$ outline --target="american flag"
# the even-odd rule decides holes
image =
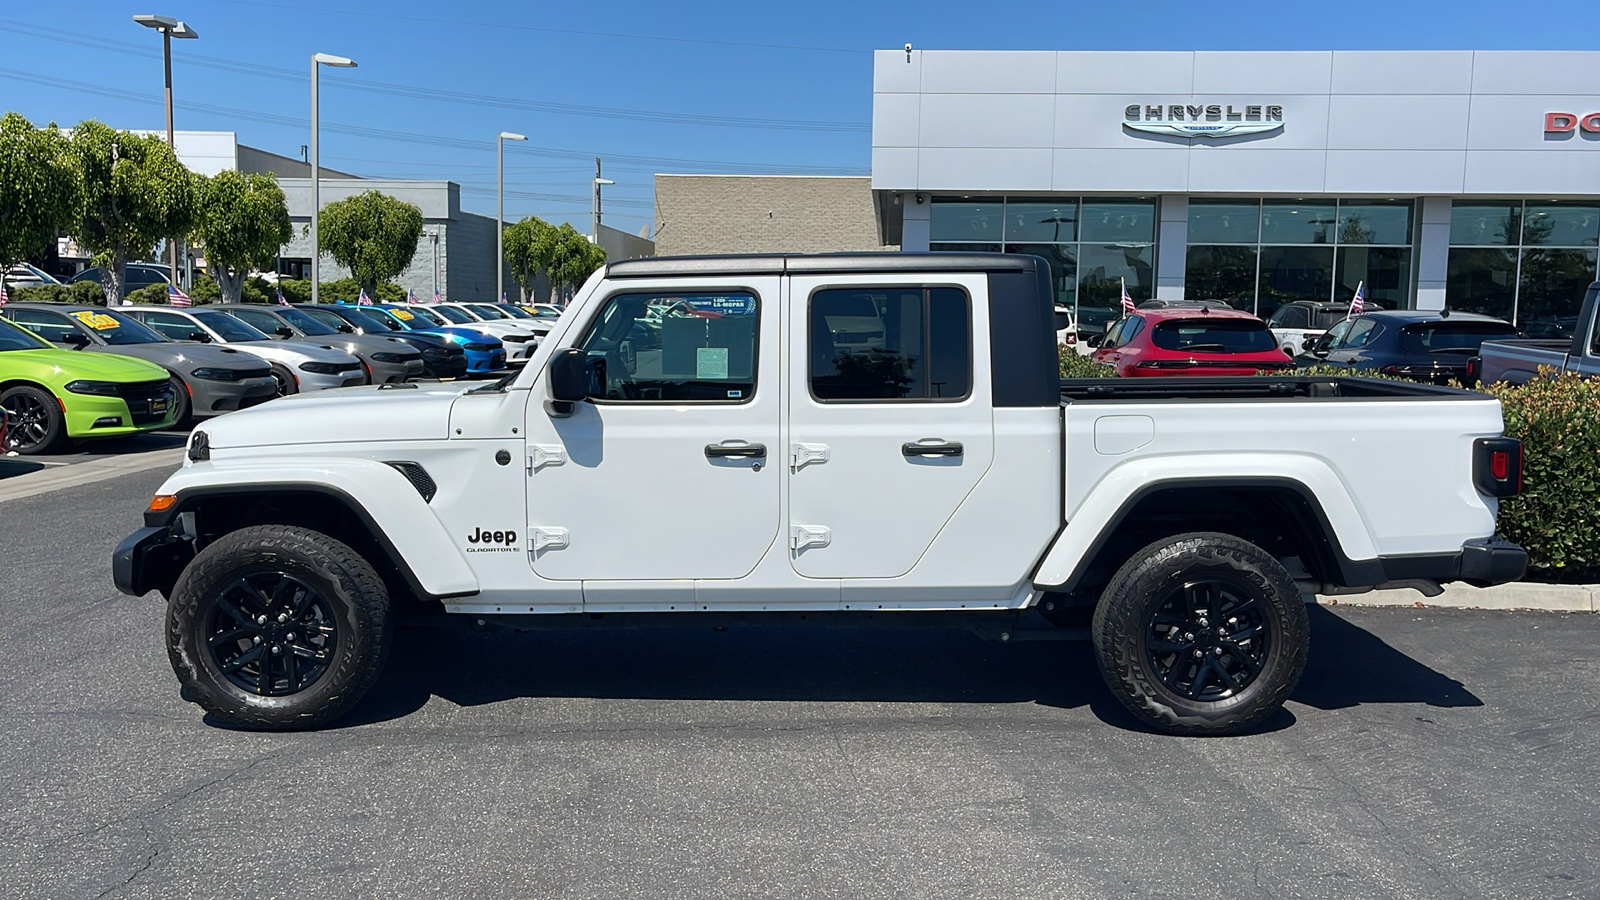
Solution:
[[[169,283],[169,304],[174,307],[191,307],[193,304],[191,298],[185,293],[175,284]]]
[[[414,290],[408,290],[407,295],[407,303],[414,304],[419,302],[415,295]]]
[[[433,302],[438,303],[442,302],[442,296],[440,291],[436,290]]]
[[[0,278],[0,306],[6,305],[9,301],[9,296],[4,284],[3,278]]]
[[[357,305],[366,306],[373,305],[373,302],[362,287],[357,300]]]
[[[287,306],[291,305],[282,292],[280,287],[276,289],[276,295],[277,303],[282,306]]]
[[[1359,283],[1351,303],[1347,317],[1363,313],[1364,308],[1364,281]]]
[[[1130,314],[1134,312],[1136,307],[1134,302],[1128,293],[1126,287],[1125,278],[1121,280],[1121,308],[1124,314]]]

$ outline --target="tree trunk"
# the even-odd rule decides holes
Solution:
[[[361,288],[374,303],[376,302],[376,279],[361,278],[359,282]]]
[[[221,294],[222,302],[233,304],[241,302],[242,284],[245,276],[243,270],[231,273],[227,266],[218,265],[213,267],[212,274]]]
[[[101,281],[107,307],[116,307],[121,305],[125,295],[126,275],[126,252],[119,248],[112,252],[110,264],[101,266]]]

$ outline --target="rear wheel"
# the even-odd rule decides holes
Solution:
[[[0,405],[8,412],[10,420],[4,449],[24,456],[49,453],[60,447],[66,438],[65,416],[59,400],[51,394],[37,387],[22,385],[7,389],[0,397]]]
[[[1296,686],[1304,668],[1308,646],[1308,618],[1292,575],[1266,551],[1242,539],[1219,533],[1192,533],[1164,539],[1141,549],[1112,577],[1094,613],[1092,636],[1102,675],[1117,698],[1138,717],[1164,732],[1191,735],[1237,734],[1257,725],[1278,710]]]
[[[389,597],[381,577],[357,552],[331,537],[306,528],[274,525],[250,527],[228,534],[201,551],[180,577],[167,608],[168,655],[185,695],[228,726],[280,731],[319,727],[345,714],[370,688],[382,670],[389,638]]]

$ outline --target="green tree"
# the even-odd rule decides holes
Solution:
[[[266,269],[274,265],[279,250],[293,235],[285,197],[272,174],[249,174],[228,170],[210,178],[198,178],[199,207],[193,234],[203,245],[208,272],[214,278],[223,302],[239,302],[246,277],[251,270]]]
[[[593,272],[606,263],[606,252],[566,222],[557,230],[544,268],[551,284],[553,293],[563,296],[582,284]]]
[[[371,295],[375,293],[378,283],[396,278],[409,266],[422,233],[423,217],[418,207],[376,191],[369,191],[328,205],[321,210],[319,236],[320,250],[329,254],[335,262],[350,270],[359,285]]]
[[[102,285],[107,304],[120,304],[125,292],[125,266],[130,257],[150,257],[158,240],[177,238],[191,231],[197,207],[194,177],[160,136],[137,136],[89,119],[74,129],[69,143],[83,173],[85,204],[71,232],[82,247],[104,258]]]
[[[507,227],[502,235],[506,259],[514,277],[526,295],[531,293],[537,274],[548,267],[552,247],[558,234],[557,229],[536,216],[529,216]]]
[[[0,121],[0,273],[31,256],[45,253],[56,239],[58,230],[70,226],[79,215],[83,202],[83,177],[67,141],[53,124],[45,129],[37,129],[22,115],[8,111]]]

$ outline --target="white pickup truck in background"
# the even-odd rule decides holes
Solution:
[[[185,695],[228,724],[261,728],[315,727],[346,713],[379,676],[395,610],[423,607],[496,623],[575,625],[832,619],[848,624],[942,620],[1003,636],[1092,612],[1091,638],[1108,686],[1137,716],[1170,733],[1230,733],[1259,724],[1293,691],[1307,658],[1306,594],[1459,579],[1487,585],[1521,577],[1526,553],[1494,537],[1497,501],[1520,488],[1520,445],[1503,437],[1499,402],[1485,395],[1427,385],[1310,377],[1060,380],[1048,264],[1026,255],[886,254],[637,259],[611,264],[589,280],[523,370],[496,384],[383,385],[288,398],[207,424],[192,434],[184,467],[168,479],[113,561],[117,587],[136,596],[157,589],[168,598],[168,650]]]

